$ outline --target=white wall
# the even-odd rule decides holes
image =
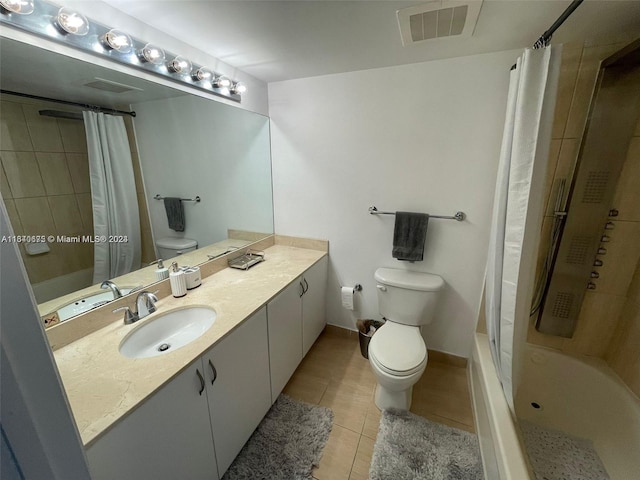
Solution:
[[[468,357],[478,311],[486,261],[491,210],[508,87],[509,70],[520,51],[509,51],[416,64],[280,82],[269,85],[269,107],[272,123],[272,154],[274,186],[275,231],[280,234],[329,239],[331,263],[327,297],[328,323],[354,329],[355,318],[378,318],[374,270],[380,266],[439,273],[447,282],[434,323],[422,329],[429,348]],[[452,216],[458,209],[468,214],[465,222],[430,219],[424,261],[411,264],[391,258],[394,216],[369,216],[367,208],[374,204],[381,210],[405,210]],[[356,312],[341,309],[339,285],[363,284],[363,291],[358,294]]]
[[[272,192],[268,117],[191,96],[183,96],[132,105],[137,113],[134,123],[152,229],[155,239],[166,237],[183,237],[195,239],[201,247],[226,239],[228,229],[233,229],[267,233],[273,233]],[[186,198],[201,197],[201,203],[183,202],[185,213],[185,230],[182,234],[169,229],[164,202],[152,199],[156,195]]]

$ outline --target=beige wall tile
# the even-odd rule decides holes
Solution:
[[[83,225],[76,199],[76,195],[72,195],[48,196],[48,200],[56,229],[58,235],[64,235],[71,236],[80,235],[83,231]]]
[[[57,121],[64,149],[65,152],[72,153],[87,153],[87,148],[86,133],[83,122],[76,120],[58,119]]]
[[[156,257],[153,238],[147,206],[146,200],[143,193],[138,193],[137,195],[139,211],[141,238],[141,261],[144,263],[150,263],[156,260]]]
[[[640,304],[640,260],[636,267],[633,278],[631,284],[627,293],[627,299],[637,304]]]
[[[89,167],[88,157],[86,154],[68,153],[66,155],[69,170],[74,188],[75,193],[90,193],[91,191]]]
[[[563,138],[581,138],[584,130],[593,92],[601,61],[625,46],[624,44],[612,44],[612,45],[588,47],[583,50],[580,66],[577,78],[576,85]]]
[[[1,151],[0,156],[5,173],[12,192],[13,198],[35,197],[45,195],[45,191],[40,172],[34,152],[17,152]]]
[[[637,264],[640,257],[640,222],[613,221],[614,230],[606,230],[606,234],[610,237],[610,241],[604,245],[607,250],[606,254],[599,257],[603,260],[603,266],[593,268],[600,274],[600,278],[591,280],[596,284],[598,293],[605,293],[614,295],[625,296],[628,290]]]
[[[93,214],[92,199],[91,194],[87,193],[81,194],[76,194],[76,200],[80,214],[81,219],[83,227],[83,233],[86,235],[93,235]]]
[[[620,328],[608,352],[607,358],[613,368],[637,396],[640,396],[640,348],[637,347],[640,345],[640,305],[634,302],[628,301],[621,315],[621,323]]]
[[[136,187],[136,192],[139,194],[144,194],[144,189],[140,164],[139,157],[137,152],[133,151],[131,153],[133,170],[134,174],[134,179]]]
[[[7,199],[14,198],[10,188],[1,160],[0,161],[0,192],[5,200]]]
[[[15,206],[15,201],[11,199],[4,199],[5,205],[6,206],[10,222],[12,226],[15,235],[23,235],[23,230],[18,213]]]
[[[38,113],[42,105],[35,105],[23,104],[22,107],[33,146],[33,150],[41,152],[64,152],[62,141],[57,122],[55,118],[46,117],[42,116]]]
[[[616,189],[613,206],[619,210],[618,220],[640,221],[640,137],[633,137],[630,144],[628,152]]]
[[[32,198],[25,198],[15,199],[15,204],[23,230],[25,235],[55,235],[56,231],[55,226],[48,202],[46,197],[34,197]]]
[[[573,339],[564,339],[563,351],[574,354],[604,357],[617,325],[621,312],[626,300],[624,296],[609,295],[590,291],[585,294],[578,320],[576,329]]]
[[[65,155],[64,153],[53,153],[37,152],[36,157],[45,189],[47,195],[56,195],[73,194],[74,190]]]
[[[334,423],[328,440],[323,452],[319,467],[313,470],[313,477],[319,480],[341,480],[348,479],[357,451],[360,435],[348,429],[342,427]]]
[[[553,138],[562,138],[563,136],[573,96],[583,48],[582,42],[571,42],[563,45],[562,60],[558,86],[558,93],[556,103],[552,135]]]
[[[19,151],[33,151],[33,148],[24,116],[20,104],[3,100],[0,104],[0,149],[4,150]]]

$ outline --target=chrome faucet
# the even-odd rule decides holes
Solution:
[[[143,291],[138,294],[136,298],[136,304],[138,319],[141,319],[156,311],[155,302],[159,301],[156,295],[147,291]]]
[[[107,281],[103,281],[101,285],[101,289],[110,289],[114,295],[114,299],[120,298],[123,296],[122,293],[115,283],[111,282],[113,281],[105,280]]]
[[[138,294],[136,298],[136,302],[135,311],[132,311],[127,305],[113,310],[113,313],[124,311],[124,323],[128,325],[136,322],[155,312],[156,308],[155,304],[158,300],[156,295],[147,291],[143,291]]]

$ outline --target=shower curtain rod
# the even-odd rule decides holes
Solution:
[[[585,0],[573,0],[572,2],[551,26],[551,27],[544,32],[536,41],[533,46],[534,49],[539,49],[548,46],[552,36],[555,32],[565,21],[580,5]],[[512,71],[516,68],[515,64],[511,68]]]
[[[0,93],[38,100],[46,101],[68,105],[77,106],[94,110],[104,113],[119,115],[128,115],[135,117],[137,112],[133,111],[124,111],[103,107],[96,105],[86,104],[62,100],[17,92],[1,89]]]

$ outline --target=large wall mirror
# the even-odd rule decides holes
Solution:
[[[117,292],[102,282],[113,281],[122,293],[155,283],[157,266],[152,263],[160,258],[182,253],[174,259],[181,265],[195,265],[246,246],[273,233],[273,216],[269,125],[268,117],[16,41],[3,38],[0,65],[1,107],[0,190],[16,235],[22,236],[19,247],[41,313],[52,325],[112,300]],[[127,256],[126,270],[109,264],[130,254],[113,248],[110,259],[98,258],[94,242],[86,240],[96,233],[94,222],[118,222],[125,216],[138,227],[139,239],[109,238],[113,241],[137,241],[131,261]],[[46,98],[136,112],[136,116],[122,115],[125,135],[111,134],[107,127],[105,140],[95,140],[84,108],[41,99]],[[105,175],[113,187],[105,194],[94,187],[96,167],[90,164],[92,150],[106,150],[110,156],[127,158],[124,166],[115,160],[105,167]],[[107,216],[95,217],[105,202],[118,204]],[[164,197],[180,198],[176,222],[176,203],[165,205]],[[14,95],[6,91],[23,93],[30,97]],[[189,252],[191,244],[197,244],[197,249]],[[167,266],[172,258],[162,258]]]

